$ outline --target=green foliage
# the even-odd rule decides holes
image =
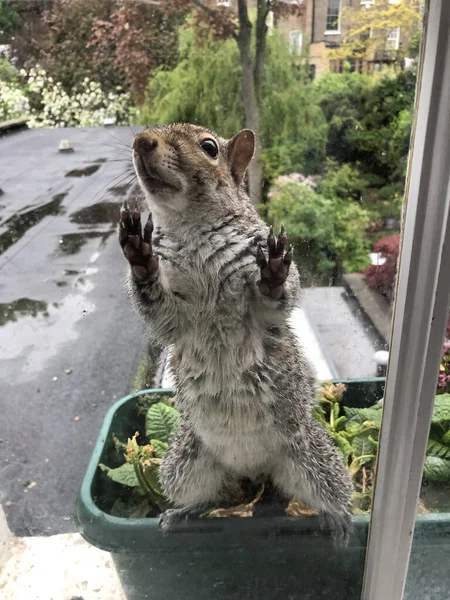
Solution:
[[[267,218],[277,226],[284,223],[292,244],[300,246],[307,245],[309,254],[313,259],[319,275],[327,275],[339,266],[350,272],[359,270],[367,266],[369,246],[363,235],[368,219],[368,214],[357,203],[337,197],[327,198],[305,185],[292,181],[275,187],[269,198],[267,209]]]
[[[102,464],[98,466],[114,481],[134,490],[127,500],[117,499],[112,509],[114,515],[126,517],[143,517],[169,508],[169,502],[164,496],[159,479],[159,467],[179,422],[179,412],[161,401],[148,407],[146,418],[146,443],[139,446],[137,433],[124,444],[114,437],[114,442],[118,452],[124,454],[125,463],[114,469]],[[383,407],[381,402],[367,408],[351,408],[343,406],[346,388],[344,384],[324,383],[313,409],[313,415],[327,431],[341,454],[352,476],[355,489],[353,496],[355,513],[366,513],[370,508],[373,489],[376,457],[381,426]],[[423,475],[426,480],[440,482],[450,482],[450,393],[436,396],[432,425]]]
[[[4,43],[2,38],[7,39],[5,36],[14,32],[18,28],[20,27],[20,19],[19,15],[14,6],[14,3],[10,0],[0,0],[0,43]]]
[[[114,481],[128,487],[134,487],[139,486],[139,482],[136,475],[135,470],[133,464],[125,463],[117,468],[110,468],[103,464],[99,465],[102,470],[107,473],[108,477]]]
[[[128,506],[119,501],[114,504],[113,513],[119,516],[144,516],[156,507],[160,511],[165,510],[169,505],[168,500],[164,497],[159,480],[159,469],[161,462],[168,447],[168,443],[177,429],[179,421],[179,414],[177,410],[165,402],[170,401],[170,394],[166,397],[162,394],[150,394],[144,397],[154,396],[156,400],[161,400],[155,403],[145,402],[148,404],[145,418],[146,436],[150,443],[138,445],[137,439],[139,434],[137,433],[124,444],[114,437],[114,443],[118,452],[124,452],[125,463],[119,467],[114,469],[102,464],[98,466],[114,481],[128,487],[137,488],[138,492],[132,496]],[[137,404],[138,412],[142,412],[143,403]]]
[[[327,72],[312,83],[318,103],[322,110],[329,127],[327,145],[327,155],[341,163],[356,161],[358,156],[357,143],[354,138],[354,132],[359,129],[361,120],[365,113],[365,106],[371,94],[373,82],[368,76],[355,73],[332,74]]]
[[[0,81],[8,84],[12,84],[19,85],[20,81],[19,71],[13,66],[9,62],[6,58],[0,58]]]
[[[367,180],[361,175],[360,171],[349,164],[340,165],[334,161],[328,159],[326,164],[325,175],[317,181],[317,191],[324,196],[328,198],[332,198],[336,197],[345,200],[349,200],[360,201],[364,190],[367,186]]]
[[[370,509],[374,479],[374,472],[383,407],[380,402],[371,407],[360,409],[344,407],[342,412],[341,402],[343,395],[342,385],[325,384],[318,398],[318,402],[314,409],[314,415],[325,427],[341,453],[347,466],[352,474],[355,488],[354,499],[355,512],[364,512]],[[450,394],[442,394],[435,397],[434,409],[423,474],[424,480],[439,482],[450,482]]]
[[[165,443],[169,443],[178,426],[179,420],[179,413],[174,407],[170,407],[163,403],[152,404],[147,413],[146,420],[146,434],[148,438],[158,440]]]
[[[195,42],[194,30],[188,29],[181,32],[180,49],[180,59],[176,67],[170,71],[161,69],[151,78],[148,90],[146,104],[141,108],[141,123],[167,123],[182,121],[210,127],[225,137],[230,137],[244,126],[244,114],[240,89],[241,69],[238,48],[233,39],[225,42],[211,42],[205,47]]]
[[[363,173],[370,173],[382,178],[385,183],[389,180],[404,181],[412,120],[416,78],[415,72],[410,69],[394,75],[387,74],[379,78],[373,78],[355,73],[332,74],[326,73],[313,82],[319,104],[329,125],[327,148],[328,156],[340,162],[358,163]]]
[[[432,455],[426,457],[424,468],[424,477],[431,481],[435,481],[448,482],[450,479],[450,460],[443,459],[437,456]]]
[[[38,66],[27,71],[21,70],[20,74],[25,80],[24,92],[29,102],[29,110],[30,116],[28,122],[29,127],[38,127],[103,126],[105,118],[114,118],[117,124],[127,123],[132,112],[129,94],[119,91],[106,93],[98,82],[83,80],[78,87],[71,89],[68,94],[61,82],[53,80],[44,69]]]
[[[0,122],[19,118],[27,115],[29,111],[29,102],[23,90],[18,86],[12,83],[5,82],[0,79]]]

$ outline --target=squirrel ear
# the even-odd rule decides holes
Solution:
[[[228,159],[230,166],[231,172],[235,181],[238,185],[241,183],[248,165],[252,158],[254,153],[255,143],[255,137],[254,132],[248,129],[244,129],[234,136],[228,143]]]

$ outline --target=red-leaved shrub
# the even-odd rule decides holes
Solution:
[[[399,254],[400,234],[391,236],[388,236],[381,239],[374,245],[374,252],[379,252],[386,260],[384,264],[380,265],[371,265],[362,271],[365,275],[367,284],[389,299],[393,297],[397,264]]]

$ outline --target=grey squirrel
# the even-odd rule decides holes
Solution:
[[[351,478],[327,433],[311,414],[316,391],[314,374],[289,327],[288,318],[298,301],[300,288],[299,276],[290,250],[286,250],[286,233],[282,230],[277,237],[262,221],[248,198],[243,182],[246,169],[253,155],[255,141],[253,132],[245,129],[228,141],[207,129],[189,124],[149,127],[133,139],[133,165],[151,212],[142,232],[140,211],[122,207],[119,229],[120,243],[130,266],[127,284],[131,301],[160,343],[171,346],[177,406],[181,414],[180,426],[160,467],[162,488],[176,508],[161,515],[161,528],[167,531],[180,516],[217,503],[236,480],[267,475],[284,496],[300,500],[318,512],[322,524],[344,543],[348,538],[351,519]]]

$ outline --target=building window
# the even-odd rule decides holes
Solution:
[[[338,32],[339,30],[340,5],[340,0],[327,0],[326,26],[326,32]]]
[[[294,30],[289,32],[289,50],[291,54],[301,54],[302,48],[302,32],[299,30]]]
[[[398,50],[399,46],[400,38],[400,27],[395,27],[390,30],[386,41],[386,50],[390,51],[394,50]]]
[[[217,5],[225,6],[230,7],[231,5],[231,1],[229,0],[217,0]]]

